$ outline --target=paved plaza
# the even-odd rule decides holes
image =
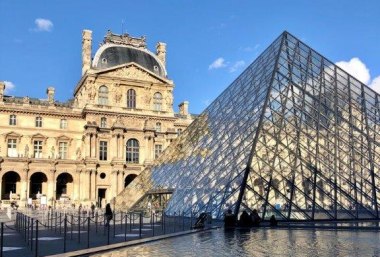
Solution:
[[[97,218],[95,217],[84,215],[79,220],[78,216],[67,212],[67,225],[65,234],[64,213],[50,214],[46,211],[41,211],[19,210],[25,213],[34,220],[38,219],[38,256],[43,256],[83,249],[128,241],[160,235],[178,232],[189,229],[193,223],[188,219],[181,217],[165,217],[163,226],[160,215],[155,216],[154,220],[150,217],[142,216],[142,222],[140,227],[140,215],[136,214],[127,216],[124,212],[115,214],[115,219],[110,222],[110,226],[105,226],[101,214]],[[3,256],[35,256],[36,250],[36,226],[31,227],[31,220],[19,222],[18,231],[15,223],[17,214],[13,210],[11,220],[7,215],[6,211],[2,210],[0,215],[2,223],[4,221],[3,246]]]

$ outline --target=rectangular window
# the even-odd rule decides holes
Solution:
[[[8,157],[16,157],[18,156],[16,146],[17,148],[17,139],[8,139]]]
[[[109,142],[105,141],[100,141],[99,157],[99,159],[104,161],[107,160],[107,143]]]
[[[37,140],[35,141],[34,142],[34,158],[42,158],[42,143],[44,142]]]
[[[35,123],[35,127],[42,127],[42,117],[36,117]]]
[[[162,145],[156,144],[155,147],[155,159],[159,157],[162,152]]]
[[[62,159],[67,159],[67,144],[68,146],[67,142],[59,142],[59,158]]]
[[[67,120],[65,119],[61,119],[60,122],[60,129],[66,129],[67,127]]]
[[[10,115],[9,121],[9,125],[16,125],[16,115]]]

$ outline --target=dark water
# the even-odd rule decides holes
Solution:
[[[380,256],[380,232],[350,231],[324,230],[310,229],[306,230],[284,229],[263,229],[243,231],[239,230],[226,232],[222,229],[220,229],[155,242],[134,247],[131,247],[116,251],[112,254],[121,254],[120,256],[190,256],[198,257],[201,256],[234,256],[232,257],[248,256],[327,256],[335,257],[342,256]]]

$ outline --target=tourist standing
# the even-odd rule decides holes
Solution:
[[[109,224],[113,217],[113,213],[110,205],[109,202],[106,206],[105,211],[105,222],[106,222],[105,226],[109,226]]]

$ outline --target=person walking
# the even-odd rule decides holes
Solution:
[[[109,224],[113,217],[113,213],[110,205],[109,202],[106,206],[105,211],[105,222],[106,222],[105,226],[109,226]]]
[[[91,212],[92,218],[94,218],[95,212],[95,206],[93,202],[91,205]]]

